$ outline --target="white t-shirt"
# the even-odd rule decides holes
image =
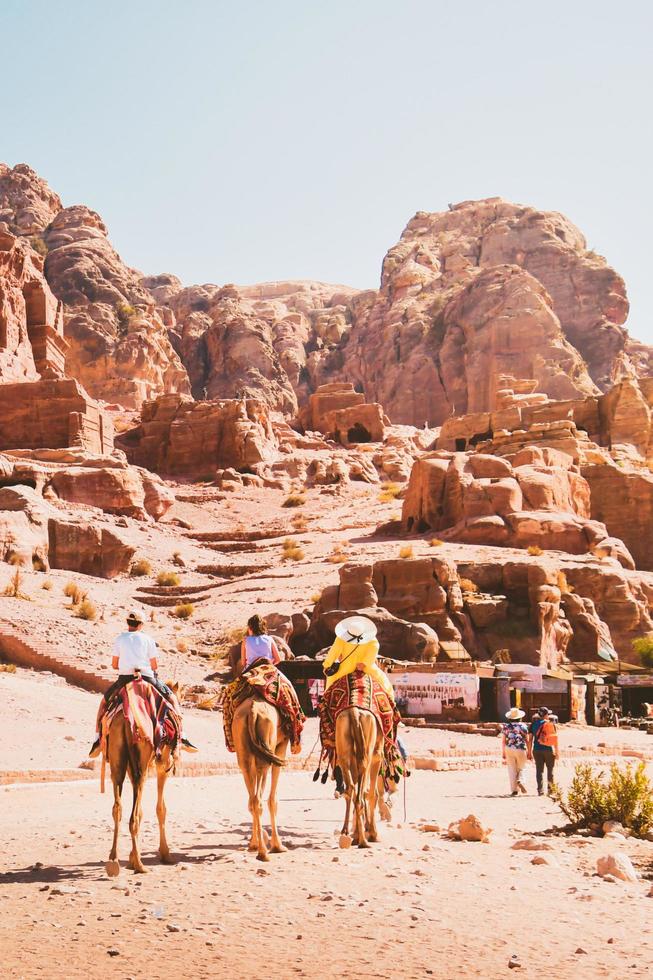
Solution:
[[[142,673],[152,676],[154,672],[149,661],[157,656],[157,646],[153,638],[141,631],[125,631],[115,639],[113,655],[119,659],[118,670],[121,675],[133,674],[135,669],[140,669]]]

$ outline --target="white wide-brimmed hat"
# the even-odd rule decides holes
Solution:
[[[377,629],[374,623],[368,618],[361,616],[351,616],[342,620],[336,625],[335,630],[336,635],[347,643],[360,644],[367,642],[375,638],[377,634]]]
[[[525,716],[525,712],[517,707],[512,707],[505,715],[505,719],[514,721],[521,720]]]

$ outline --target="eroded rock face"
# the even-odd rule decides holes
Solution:
[[[277,444],[266,406],[252,399],[235,399],[217,402],[197,402],[174,395],[166,395],[144,405],[139,426],[123,434],[118,441],[131,462],[157,473],[199,479],[214,478],[216,470],[231,467],[236,470],[248,470],[274,456]]]
[[[172,332],[174,344],[187,367],[195,397],[226,398],[245,396],[264,401],[271,408],[294,416],[299,405],[306,402],[311,389],[319,383],[314,378],[312,351],[334,351],[351,328],[351,315],[348,304],[357,290],[311,282],[277,282],[248,287],[206,285],[189,287],[174,294],[167,289],[166,300],[177,322]],[[156,286],[159,296],[164,296],[161,288]]]
[[[128,571],[136,549],[122,539],[116,531],[105,527],[99,527],[91,523],[61,518],[52,518],[48,523],[49,549],[49,558],[51,567],[74,571],[89,575],[110,579]]]
[[[15,235],[28,236],[38,236],[50,223],[62,207],[61,201],[42,178],[26,164],[18,164],[13,169],[0,162],[0,222],[6,222],[10,229]]]
[[[25,449],[55,449],[78,446],[92,453],[110,453],[113,448],[113,427],[109,417],[74,379],[57,379],[25,383],[0,384],[0,449],[8,450]]]
[[[190,388],[187,374],[169,341],[166,326],[155,308],[154,298],[141,284],[141,274],[126,266],[108,241],[107,230],[99,215],[85,207],[78,206],[60,210],[43,235],[48,251],[45,266],[46,276],[55,294],[65,305],[66,336],[71,345],[66,364],[67,372],[80,380],[94,396],[129,407],[138,407],[148,398],[166,392],[188,393]]]
[[[0,382],[34,380],[40,377],[52,378],[62,375],[67,345],[63,337],[63,319],[60,305],[48,286],[43,273],[43,260],[27,241],[14,236],[0,222]]]
[[[621,378],[650,373],[650,349],[630,340],[622,326],[628,311],[624,282],[599,256],[587,251],[582,234],[560,214],[542,212],[494,198],[482,201],[466,201],[438,214],[418,213],[408,224],[399,243],[386,254],[379,293],[359,297],[352,305],[352,327],[340,364],[329,354],[321,353],[323,381],[336,376],[362,383],[367,398],[381,402],[393,422],[442,424],[447,417],[473,411],[491,411],[496,399],[496,380],[502,372],[538,380],[539,390],[557,398],[577,397],[607,387]]]
[[[595,553],[610,537],[605,526],[598,521],[590,519],[590,489],[569,456],[559,452],[547,464],[542,450],[533,449],[515,458],[516,466],[506,459],[485,454],[446,453],[440,452],[422,457],[414,464],[403,504],[402,521],[408,532],[438,531],[443,539],[473,544],[557,550],[573,554]],[[634,562],[623,542],[610,541],[605,547],[627,567],[634,568]]]

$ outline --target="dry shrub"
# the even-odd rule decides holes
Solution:
[[[301,514],[297,514],[291,519],[291,523],[296,531],[303,530],[308,526],[308,522],[306,517]]]
[[[467,578],[460,578],[460,584],[461,590],[464,592],[477,593],[479,590],[477,584],[471,580]]]
[[[635,766],[628,764],[623,768],[616,763],[611,764],[608,776],[603,770],[595,772],[589,763],[576,764],[572,782],[566,797],[556,785],[551,795],[575,827],[601,826],[605,821],[617,821],[639,837],[643,837],[653,829],[653,788],[646,774],[646,764],[642,761]]]
[[[24,564],[23,559],[17,552],[12,552],[7,556],[7,561],[10,565],[15,566],[21,566]]]
[[[76,613],[76,616],[81,619],[89,621],[95,621],[98,617],[98,612],[94,603],[86,597],[80,603]]]
[[[527,553],[532,556],[541,556],[544,552],[542,548],[537,545],[530,545],[527,549]]]
[[[54,583],[51,579],[47,579],[42,582],[41,587],[42,589],[47,591],[51,591],[53,588]]]
[[[22,599],[28,599],[28,597],[22,590],[22,574],[19,568],[17,568],[6,587],[3,594],[7,597]]]
[[[317,604],[321,599],[321,593],[314,593],[311,597],[310,601],[314,604]]]
[[[285,508],[292,508],[302,506],[306,503],[306,497],[301,494],[294,493],[289,495],[283,503],[282,506]]]
[[[37,555],[32,557],[32,565],[33,571],[38,572],[46,572],[47,568],[45,563],[41,557]]]
[[[183,557],[179,551],[174,551],[172,557],[172,561],[176,566],[181,567],[185,567],[185,563]]]
[[[397,522],[401,521],[401,514],[397,512],[394,512],[390,517],[390,521],[393,522]]]
[[[11,673],[16,673],[16,665],[12,663],[0,663],[0,672]]]
[[[177,618],[182,619],[189,619],[193,615],[194,611],[194,605],[191,603],[180,603],[175,607],[174,614]]]
[[[147,559],[143,558],[133,562],[130,569],[130,575],[134,577],[142,577],[151,575],[152,571],[151,563]]]
[[[305,556],[301,548],[295,540],[291,538],[286,538],[282,545],[282,554],[283,560],[290,560],[297,561],[302,560]]]
[[[187,653],[189,649],[189,645],[188,645],[187,641],[180,637],[176,642],[176,650],[180,653]]]
[[[443,545],[445,543],[440,539],[435,538],[431,539],[429,543],[430,547],[439,547]]]
[[[75,606],[79,605],[87,598],[87,594],[76,582],[72,581],[67,582],[64,588],[64,596],[71,598],[71,605]]]
[[[158,586],[171,587],[178,586],[181,581],[179,574],[170,570],[165,570],[158,574],[156,579]]]
[[[328,562],[336,564],[340,563],[344,563],[349,560],[348,556],[344,551],[342,544],[335,544],[333,550],[333,551],[326,559]]]
[[[412,558],[414,553],[412,545],[405,545],[400,548],[399,555],[400,558],[405,559]]]
[[[402,486],[394,482],[388,482],[382,486],[379,496],[379,500],[383,503],[390,503],[397,499],[402,494]]]

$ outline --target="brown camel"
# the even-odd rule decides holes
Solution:
[[[157,773],[157,804],[156,808],[160,835],[159,854],[163,864],[175,864],[171,856],[165,833],[166,808],[164,801],[164,789],[168,774],[173,765],[169,745],[163,748],[160,759],[156,760],[153,746],[145,740],[133,741],[130,729],[121,710],[116,715],[111,723],[107,739],[107,756],[110,766],[114,797],[113,811],[114,829],[113,843],[106,867],[107,874],[113,877],[119,873],[120,867],[117,857],[117,848],[119,829],[122,816],[122,790],[125,777],[128,772],[133,788],[133,804],[129,823],[132,842],[128,865],[134,872],[143,873],[147,870],[142,863],[139,851],[138,838],[142,815],[141,798],[150,767],[154,762]]]
[[[270,849],[271,853],[281,853],[286,850],[279,838],[277,827],[277,788],[280,770],[286,763],[286,757],[289,741],[281,730],[279,712],[274,706],[254,695],[242,701],[235,710],[232,723],[232,735],[238,762],[246,784],[249,799],[248,804],[252,819],[252,833],[247,850],[257,851],[257,860],[268,861],[268,837],[262,826],[263,796],[265,792],[268,774],[271,768],[271,786],[268,802],[271,828]]]
[[[341,769],[345,787],[346,807],[345,819],[341,833],[341,846],[349,846],[349,826],[352,800],[354,805],[354,834],[353,843],[362,848],[378,840],[376,824],[376,812],[379,776],[382,759],[383,735],[377,719],[371,712],[350,706],[339,714],[335,724],[336,760]]]

